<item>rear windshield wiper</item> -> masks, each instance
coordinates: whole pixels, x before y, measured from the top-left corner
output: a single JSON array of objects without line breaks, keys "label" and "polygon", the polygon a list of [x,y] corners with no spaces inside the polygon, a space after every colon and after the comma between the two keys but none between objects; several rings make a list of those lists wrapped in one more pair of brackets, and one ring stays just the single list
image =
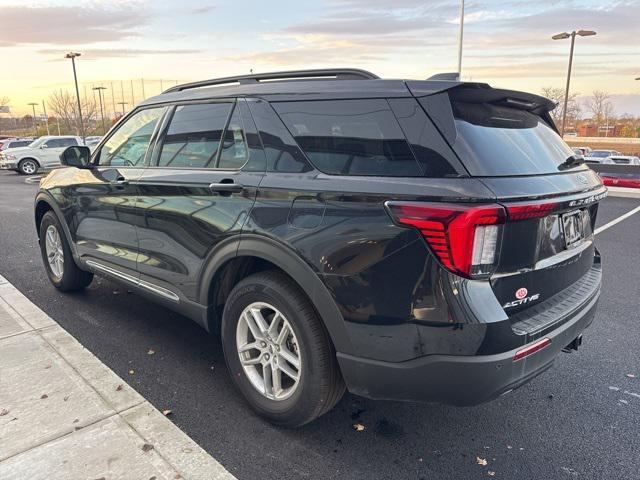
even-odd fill
[{"label": "rear windshield wiper", "polygon": [[581,165],[585,163],[584,157],[579,155],[571,155],[562,163],[558,165],[558,170],[564,170],[575,167]]}]

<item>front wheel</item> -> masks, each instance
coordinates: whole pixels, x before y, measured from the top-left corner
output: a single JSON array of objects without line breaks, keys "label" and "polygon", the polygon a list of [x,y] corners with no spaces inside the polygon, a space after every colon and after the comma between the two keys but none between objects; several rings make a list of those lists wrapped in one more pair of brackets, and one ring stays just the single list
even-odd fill
[{"label": "front wheel", "polygon": [[93,278],[93,274],[79,269],[74,260],[72,254],[69,244],[65,236],[60,223],[53,211],[49,211],[43,216],[40,227],[40,247],[44,265],[48,276],[52,284],[58,289],[62,291],[74,291],[83,289],[89,285]]},{"label": "front wheel", "polygon": [[233,379],[253,409],[259,414],[275,424],[292,427],[308,423],[329,410],[339,401],[346,389],[340,374],[335,353],[327,332],[304,293],[290,278],[279,272],[262,272],[250,276],[240,282],[232,291],[225,305],[222,324],[222,340],[226,362]]},{"label": "front wheel", "polygon": [[38,172],[39,165],[35,160],[31,159],[24,159],[19,162],[18,166],[18,170],[20,174],[25,175],[32,175]]}]

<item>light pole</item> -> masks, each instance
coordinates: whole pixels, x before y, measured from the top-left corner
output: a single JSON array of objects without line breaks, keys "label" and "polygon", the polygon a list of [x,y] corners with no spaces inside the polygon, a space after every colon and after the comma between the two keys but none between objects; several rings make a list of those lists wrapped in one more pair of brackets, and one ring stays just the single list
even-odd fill
[{"label": "light pole", "polygon": [[554,40],[561,40],[571,38],[568,69],[565,92],[562,121],[561,132],[561,136],[564,136],[566,120],[568,100],[571,73],[575,40],[576,35],[581,36],[591,36],[596,35],[596,31],[586,30],[581,30],[575,31],[575,30],[570,33],[565,32],[554,35],[550,38]]},{"label": "light pole", "polygon": [[31,102],[27,104],[31,106],[32,106],[33,114],[32,121],[32,125],[34,132],[34,136],[37,137],[36,118],[35,106],[39,104],[36,102]]},{"label": "light pole", "polygon": [[74,78],[78,109],[78,116],[80,125],[80,129],[81,137],[84,144],[85,140],[85,134],[82,115],[81,104],[78,85],[76,70],[75,65],[75,58],[81,56],[81,53],[75,52],[70,52],[65,55],[65,58],[71,59],[72,63]]},{"label": "light pole", "polygon": [[462,58],[463,41],[464,25],[464,20],[465,0],[461,0],[460,17],[460,22],[458,44],[458,80],[462,79],[461,78]]},{"label": "light pole", "polygon": [[42,102],[43,111],[46,125],[47,135],[50,135],[50,133],[48,121],[48,117],[46,111],[46,107],[44,99]]},{"label": "light pole", "polygon": [[119,103],[117,104],[122,106],[122,116],[126,115],[125,114],[125,105],[127,105],[127,102],[121,101],[123,102],[117,102]]},{"label": "light pole", "polygon": [[97,86],[99,87],[95,87],[91,90],[98,90],[100,108],[102,124],[102,132],[104,135],[105,125],[104,112],[103,107],[103,103],[102,90],[106,90],[107,88],[103,86]]}]

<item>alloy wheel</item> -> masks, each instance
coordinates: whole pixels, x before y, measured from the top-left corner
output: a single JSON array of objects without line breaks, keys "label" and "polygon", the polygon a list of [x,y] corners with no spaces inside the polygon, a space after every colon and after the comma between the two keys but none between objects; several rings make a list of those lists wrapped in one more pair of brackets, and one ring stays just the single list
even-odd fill
[{"label": "alloy wheel", "polygon": [[264,396],[272,400],[281,401],[290,397],[298,388],[301,374],[302,360],[299,344],[290,323],[280,311],[270,304],[262,302],[257,302],[251,304],[244,309],[237,324],[236,333],[236,344],[239,357],[244,371],[252,386]]},{"label": "alloy wheel", "polygon": [[57,229],[54,225],[49,225],[46,231],[45,238],[45,249],[48,263],[52,273],[58,280],[62,279],[64,268],[64,254],[63,247],[60,235]]},{"label": "alloy wheel", "polygon": [[37,169],[37,166],[34,161],[29,160],[25,160],[22,164],[22,169],[24,173],[29,175],[32,174],[36,173]]}]

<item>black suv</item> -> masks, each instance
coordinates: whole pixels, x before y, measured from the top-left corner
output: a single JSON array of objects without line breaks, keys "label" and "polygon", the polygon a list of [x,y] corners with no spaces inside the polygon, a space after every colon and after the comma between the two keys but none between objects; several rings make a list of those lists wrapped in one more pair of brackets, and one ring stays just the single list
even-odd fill
[{"label": "black suv", "polygon": [[442,402],[464,406],[487,401],[518,387],[550,367],[560,350],[578,349],[583,331],[593,320],[601,286],[601,261],[592,234],[599,202],[607,193],[600,180],[560,138],[549,115],[555,103],[540,96],[439,77],[424,81],[386,80],[359,69],[287,72],[218,79],[177,86],[141,104],[117,124],[91,154],[86,147],[70,147],[61,156],[63,165],[42,180],[35,204],[35,216],[45,268],[53,285],[64,292],[87,287],[95,274],[104,275],[196,321],[208,331],[219,331],[230,375],[253,408],[274,423],[291,426],[307,423],[335,406],[345,390],[371,398]]}]

